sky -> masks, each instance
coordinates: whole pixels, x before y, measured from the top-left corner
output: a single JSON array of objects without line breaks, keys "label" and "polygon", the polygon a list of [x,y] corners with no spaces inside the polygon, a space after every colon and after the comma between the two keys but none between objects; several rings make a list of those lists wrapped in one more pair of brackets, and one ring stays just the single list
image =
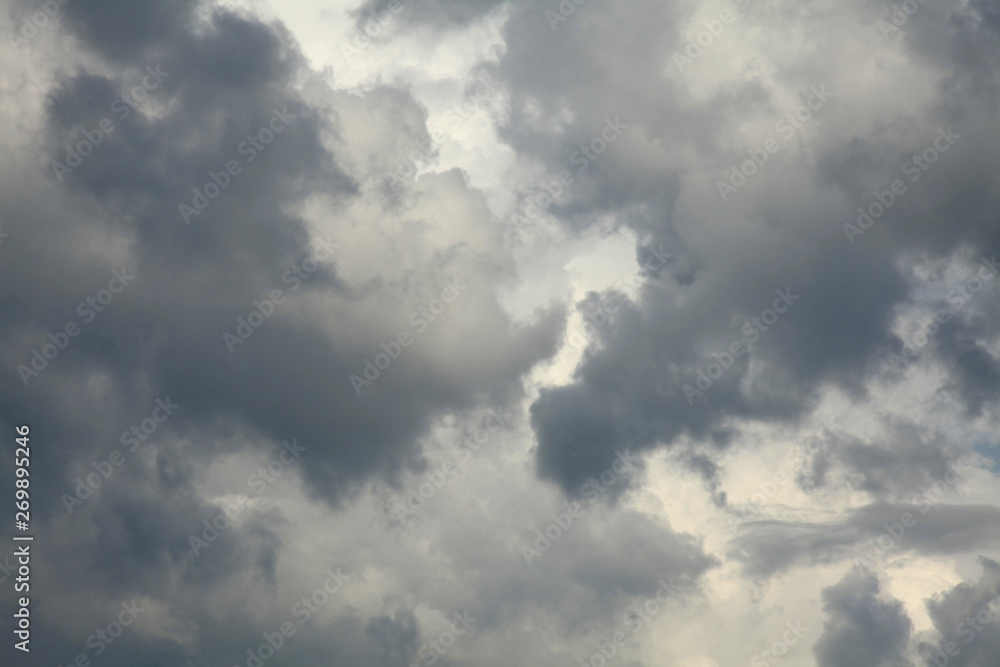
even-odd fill
[{"label": "sky", "polygon": [[296,667],[349,664],[358,667],[734,667],[1000,667],[1000,260],[1000,4],[986,0],[724,0],[614,3],[607,0],[131,0],[0,0],[0,487],[5,495],[0,572],[4,627],[0,664],[54,667]]}]

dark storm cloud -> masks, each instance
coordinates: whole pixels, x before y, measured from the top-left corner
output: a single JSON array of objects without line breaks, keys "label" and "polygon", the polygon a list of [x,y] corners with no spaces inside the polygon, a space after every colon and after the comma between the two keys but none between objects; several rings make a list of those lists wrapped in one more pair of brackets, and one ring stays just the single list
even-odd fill
[{"label": "dark storm cloud", "polygon": [[[888,352],[894,337],[887,330],[894,303],[906,294],[905,281],[893,268],[877,264],[864,254],[839,249],[823,258],[817,251],[816,264],[799,263],[756,270],[756,274],[743,274],[740,266],[730,266],[724,279],[702,289],[696,278],[691,299],[680,306],[667,297],[666,287],[648,284],[639,303],[622,310],[600,333],[601,347],[588,354],[576,372],[573,385],[544,389],[531,411],[539,443],[539,472],[571,489],[609,464],[617,447],[644,450],[668,443],[684,433],[723,446],[731,435],[723,423],[733,417],[792,420],[812,404],[817,389],[831,381],[860,397],[865,393],[859,382],[871,363]],[[796,298],[769,330],[755,329],[754,358],[769,365],[770,377],[751,376],[747,356],[731,359],[730,368],[700,395],[685,394],[684,385],[697,388],[697,376],[718,359],[709,355],[726,353],[733,342],[752,343],[742,327],[774,304],[776,290]],[[575,456],[569,446],[573,443],[585,443],[588,457]],[[731,261],[754,263],[745,253]]]},{"label": "dark storm cloud", "polygon": [[[44,534],[48,544],[41,561],[36,557],[32,588],[35,620],[33,631],[52,640],[33,646],[32,659],[53,664],[69,664],[81,653],[96,661],[114,665],[161,660],[160,664],[179,665],[197,655],[212,656],[214,644],[232,642],[229,652],[238,646],[240,623],[233,620],[221,627],[205,608],[206,595],[225,589],[233,578],[244,577],[273,583],[273,569],[278,545],[272,529],[281,519],[265,516],[251,520],[247,526],[227,531],[196,559],[187,540],[192,533],[201,535],[202,521],[222,513],[221,508],[196,502],[189,487],[179,490],[158,480],[158,471],[132,462],[129,469],[116,471],[96,498],[91,498],[71,516],[59,517]],[[166,608],[170,619],[198,620],[194,646],[164,638],[152,638],[131,627],[98,658],[99,643],[91,634],[116,620],[122,602],[136,601],[143,610],[140,621],[156,614],[153,607]],[[172,451],[165,456],[181,458],[184,452]]]},{"label": "dark storm cloud", "polygon": [[[158,51],[156,64],[169,74],[144,106],[122,118],[110,109],[134,71],[128,67],[113,79],[82,72],[59,81],[48,100],[49,156],[64,163],[67,145],[79,142],[106,117],[117,126],[72,172],[58,175],[85,217],[35,210],[18,221],[19,259],[1,270],[38,287],[5,292],[4,327],[7,337],[26,334],[32,328],[55,330],[80,314],[73,306],[105,284],[110,270],[51,241],[86,231],[127,236],[132,244],[131,269],[137,277],[40,377],[30,377],[27,389],[16,375],[7,377],[1,390],[13,413],[33,420],[54,451],[67,447],[95,450],[117,442],[116,428],[147,412],[155,394],[167,396],[187,407],[167,429],[189,420],[209,422],[218,414],[207,397],[223,366],[233,364],[219,338],[234,317],[247,309],[268,284],[278,285],[281,267],[305,255],[306,233],[301,221],[287,215],[282,208],[308,184],[347,195],[352,187],[320,146],[318,135],[325,120],[309,110],[288,86],[287,76],[301,64],[281,37],[247,18],[218,11],[203,32],[179,37]],[[275,106],[297,116],[295,124],[224,190],[189,227],[178,214],[179,203],[191,201],[193,187],[203,188],[209,172],[222,170],[248,134],[266,126]],[[68,410],[60,389],[97,370],[113,380],[107,405],[88,413]],[[31,277],[59,257],[61,281]],[[176,364],[173,359],[189,350],[198,358],[194,367]],[[154,117],[147,112],[153,103],[166,104],[169,112]],[[155,342],[135,333],[158,331]],[[38,410],[59,412],[61,418],[47,417]],[[85,15],[94,23],[104,15],[98,12]],[[102,430],[105,436],[91,441],[87,435]],[[239,70],[254,72],[253,76],[237,76]],[[231,75],[220,77],[219,66]]]},{"label": "dark storm cloud", "polygon": [[[728,438],[726,422],[736,418],[797,422],[814,404],[818,391],[832,384],[863,400],[866,382],[881,371],[877,361],[901,344],[891,329],[896,307],[907,299],[912,287],[892,263],[898,254],[918,247],[940,257],[967,243],[984,252],[995,247],[996,223],[983,214],[998,205],[991,175],[1000,171],[991,143],[997,127],[991,104],[998,82],[980,64],[998,59],[995,10],[977,2],[972,8],[922,8],[913,26],[946,23],[945,44],[924,43],[925,56],[950,73],[939,91],[944,104],[914,113],[905,145],[863,135],[846,142],[816,142],[818,172],[802,179],[803,190],[834,184],[852,205],[836,209],[756,180],[740,194],[743,209],[729,209],[734,220],[761,220],[754,233],[736,226],[707,248],[695,230],[710,221],[688,218],[676,208],[684,169],[675,165],[674,150],[722,171],[737,157],[723,142],[727,127],[748,117],[781,118],[783,110],[765,85],[752,75],[693,101],[663,69],[684,42],[677,28],[688,15],[682,7],[647,4],[624,12],[615,6],[587,3],[554,33],[543,18],[515,5],[505,32],[508,47],[496,69],[511,89],[510,121],[501,127],[504,139],[522,155],[538,159],[552,174],[569,166],[572,153],[598,136],[606,118],[619,118],[629,126],[620,140],[592,161],[574,186],[548,210],[572,229],[586,229],[606,213],[653,244],[663,242],[686,269],[663,288],[654,282],[600,336],[601,347],[585,356],[571,384],[544,389],[532,409],[540,475],[556,480],[569,492],[609,463],[616,448],[647,449],[666,444],[685,434],[722,445]],[[754,378],[745,355],[692,406],[680,392],[713,359],[695,345],[709,337],[741,338],[730,326],[765,309],[768,294],[789,286],[802,300],[762,338],[750,358],[767,369]],[[842,230],[857,206],[869,203],[873,186],[884,190],[914,153],[919,154],[951,126],[958,139],[872,230],[851,244]],[[981,344],[954,356],[955,395],[976,409],[997,386],[996,362]],[[790,75],[804,91],[832,76],[820,59],[811,59]],[[818,122],[847,120],[838,89]],[[769,165],[774,173],[803,178],[789,166]],[[752,7],[740,21],[755,24],[763,17]],[[573,441],[584,454],[571,455]]]},{"label": "dark storm cloud", "polygon": [[[366,618],[352,614],[323,626],[323,632],[316,632],[305,635],[300,631],[290,639],[287,647],[282,649],[279,658],[291,665],[304,665],[327,661],[334,661],[340,664],[355,664],[367,667],[390,667],[421,662],[426,656],[417,656],[421,641],[428,639],[422,635],[420,626],[414,614],[407,610],[398,610],[393,615]],[[257,646],[259,642],[257,637],[248,636],[250,645]],[[452,662],[446,656],[441,663],[446,665]]]},{"label": "dark storm cloud", "polygon": [[416,619],[411,612],[398,611],[393,619],[387,616],[371,619],[365,631],[366,635],[372,638],[384,653],[389,661],[405,661],[412,655],[417,646],[417,642],[420,635]]},{"label": "dark storm cloud", "polygon": [[[69,349],[26,389],[16,376],[8,376],[0,390],[13,413],[38,422],[41,437],[69,445],[69,438],[48,430],[66,427],[78,449],[117,439],[97,436],[101,420],[119,424],[146,410],[154,395],[167,395],[186,407],[172,427],[224,429],[224,424],[247,425],[278,440],[294,436],[314,447],[307,477],[331,501],[379,470],[390,474],[417,461],[412,441],[440,410],[473,407],[475,392],[491,393],[500,401],[516,396],[518,377],[551,350],[562,321],[552,310],[537,327],[513,328],[485,286],[466,298],[490,305],[488,328],[509,344],[506,358],[481,357],[472,342],[454,357],[490,372],[443,376],[430,367],[413,373],[397,367],[360,399],[349,380],[379,348],[345,341],[332,346],[327,333],[281,306],[253,336],[230,353],[221,337],[275,288],[286,288],[285,271],[313,254],[304,222],[287,211],[305,196],[325,193],[337,201],[355,196],[357,187],[325,149],[320,134],[337,126],[337,117],[310,107],[291,85],[304,62],[285,32],[239,14],[217,9],[195,30],[193,14],[156,13],[170,39],[141,54],[168,74],[143,106],[121,119],[110,112],[114,99],[145,71],[134,62],[112,77],[82,72],[61,79],[48,100],[49,157],[65,165],[67,149],[109,116],[116,128],[69,173],[58,173],[74,204],[89,213],[88,231],[108,231],[128,239],[136,280]],[[4,294],[7,338],[57,329],[75,314],[73,308],[110,268],[85,264],[68,249],[51,243],[82,222],[51,212],[48,219],[36,211],[9,228],[19,235],[20,256],[1,270],[35,287]],[[111,393],[122,407],[110,421],[97,412],[76,415],[82,423],[45,418],[38,405],[58,409],[57,384],[70,385],[74,374],[101,369],[111,377]],[[355,290],[344,285],[329,263],[288,300],[320,292],[351,309],[378,292],[377,284]],[[187,225],[179,205],[190,205],[231,159],[243,168]],[[274,125],[276,115],[287,125],[250,162],[246,138]],[[454,264],[422,276],[424,294],[469,270]],[[362,341],[395,336],[383,322],[348,324]],[[89,36],[106,14],[80,12],[76,32]],[[35,278],[58,255],[64,280]]]},{"label": "dark storm cloud", "polygon": [[934,665],[996,667],[1000,664],[1000,564],[988,558],[980,557],[979,562],[984,570],[978,582],[964,582],[926,602],[928,611],[939,638],[934,642],[920,642],[920,653]]},{"label": "dark storm cloud", "polygon": [[868,570],[854,569],[837,584],[823,590],[822,596],[827,619],[824,625],[824,633],[813,649],[819,667],[855,667],[859,665],[874,667],[907,667],[911,664],[905,655],[913,625],[900,602],[880,595],[880,584],[878,578]]},{"label": "dark storm cloud", "polygon": [[[74,641],[44,646],[33,652],[32,659],[53,664],[71,663],[79,653],[87,656],[93,663],[118,667],[137,664],[182,665],[204,663],[234,665],[253,665],[264,656],[264,664],[305,665],[330,660],[369,667],[390,667],[419,660],[417,653],[421,628],[412,613],[405,610],[397,611],[393,616],[367,617],[351,613],[332,621],[315,619],[303,620],[303,614],[296,616],[289,607],[274,610],[274,619],[259,623],[246,614],[236,614],[219,619],[204,611],[196,600],[186,600],[179,595],[171,601],[177,621],[197,624],[201,633],[198,645],[192,646],[173,638],[141,639],[134,627],[126,629],[118,640],[104,645],[105,651],[97,657],[94,647],[102,645],[95,637],[89,649],[86,644],[88,633]],[[100,629],[116,619],[122,608],[119,601],[93,606],[87,633]],[[139,599],[139,621],[155,612],[149,603]],[[280,636],[281,623],[291,624],[292,635],[285,637]],[[321,584],[326,574],[317,573],[317,583]],[[260,648],[279,645],[272,653]]]},{"label": "dark storm cloud", "polygon": [[[915,112],[900,120],[899,128],[887,127],[870,136],[858,136],[822,157],[820,177],[841,187],[858,205],[867,206],[872,199],[872,188],[885,189],[892,179],[901,179],[908,191],[892,204],[868,235],[856,242],[878,244],[887,252],[917,249],[932,256],[943,257],[963,246],[971,248],[976,261],[981,255],[992,256],[1000,245],[1000,226],[997,218],[999,201],[996,177],[1000,170],[1000,160],[986,138],[995,134],[996,117],[991,111],[1000,95],[1000,80],[996,75],[1000,54],[1000,25],[995,4],[978,0],[968,3],[923,4],[905,24],[910,53],[922,66],[933,67],[943,73],[937,85],[934,106],[921,114]],[[948,132],[957,137],[951,147],[935,158],[932,151],[922,164],[918,159],[935,144],[939,129]],[[906,140],[893,140],[896,129],[902,129]],[[880,3],[886,16],[891,10],[891,3]]]},{"label": "dark storm cloud", "polygon": [[950,336],[944,336],[936,351],[946,362],[951,372],[953,386],[955,393],[961,397],[971,415],[979,415],[986,406],[995,404],[1000,386],[1000,362],[990,352],[983,343],[957,331]]},{"label": "dark storm cloud", "polygon": [[[67,592],[125,599],[142,594],[204,620],[204,593],[248,571],[272,584],[281,544],[276,532],[286,517],[268,515],[252,518],[196,559],[190,553],[189,535],[221,510],[198,500],[199,473],[220,453],[271,448],[268,443],[294,437],[308,447],[309,464],[300,468],[313,493],[335,504],[373,477],[420,465],[419,437],[442,412],[471,409],[487,398],[500,405],[520,395],[520,376],[552,352],[564,320],[557,309],[541,314],[536,323],[515,326],[499,306],[489,285],[475,279],[476,259],[455,253],[394,286],[378,280],[359,287],[347,287],[332,262],[322,266],[292,299],[329,298],[341,306],[338,338],[285,303],[232,354],[221,337],[275,288],[284,287],[283,273],[313,254],[305,221],[290,210],[310,196],[324,195],[337,206],[359,195],[356,183],[324,146],[324,135],[338,133],[337,113],[306,101],[295,82],[309,71],[287,31],[237,11],[182,3],[101,3],[72,0],[62,27],[103,63],[60,72],[47,96],[38,172],[16,176],[36,185],[3,201],[4,231],[17,241],[4,245],[0,283],[0,325],[5,372],[0,382],[0,428],[8,434],[16,423],[30,422],[36,448],[34,522],[49,529],[64,526],[63,548],[36,562],[41,569],[66,573],[38,594],[39,629],[59,636],[57,605]],[[446,369],[426,361],[416,347],[361,398],[347,380],[399,330],[390,327],[437,294],[446,278],[473,284],[466,297],[471,317]],[[67,517],[61,495],[74,489],[76,475],[118,447],[122,433],[148,416],[157,397],[168,397],[182,407],[157,433],[157,469],[130,460],[83,509]],[[71,319],[85,327],[26,386],[17,370]],[[379,664],[398,662],[401,648],[387,648],[384,657],[372,646],[405,643],[391,621],[362,634],[356,657]],[[91,321],[83,322],[76,305],[106,287],[114,269],[137,276]],[[194,189],[204,190],[234,159],[243,168],[187,225],[179,205],[196,206]],[[141,663],[153,655],[174,665],[191,658],[191,648],[155,641],[126,654]],[[156,67],[161,79],[123,118],[113,104],[148,75]],[[114,126],[79,163],[66,155],[106,120]],[[208,622],[192,636],[203,647],[236,640]],[[249,161],[239,148],[268,127],[274,138]],[[0,471],[9,475],[12,456],[5,456]],[[73,657],[52,651],[52,663]],[[70,167],[54,172],[53,161]],[[484,346],[504,352],[482,354]]]},{"label": "dark storm cloud", "polygon": [[[69,2],[59,1],[59,12],[64,19],[63,28],[73,33],[89,48],[118,63],[125,63],[149,55],[159,49],[172,49],[171,41],[183,37],[193,24],[193,10],[199,5],[198,0],[180,0],[173,2],[166,0],[152,0],[148,2],[134,3],[127,0],[73,0]],[[36,3],[19,1],[13,4],[14,13],[26,15],[38,8]]]},{"label": "dark storm cloud", "polygon": [[[365,484],[396,481],[423,466],[421,440],[448,419],[520,400],[528,372],[555,353],[567,319],[557,304],[515,324],[500,303],[495,286],[516,277],[473,178],[456,168],[388,186],[384,176],[427,130],[427,111],[402,85],[381,84],[369,91],[323,90],[287,29],[240,10],[198,2],[69,0],[61,9],[60,48],[33,54],[49,69],[34,155],[5,172],[0,257],[0,432],[26,421],[34,426],[34,519],[47,544],[36,560],[38,660],[66,665],[96,626],[114,619],[122,602],[140,598],[150,625],[129,631],[102,657],[100,665],[241,664],[289,615],[287,585],[317,587],[365,515]],[[719,54],[763,28],[777,44],[814,43],[791,67],[755,55],[720,85],[698,87],[711,64],[703,60],[678,77],[672,55],[684,47],[697,4],[586,2],[554,27],[545,14],[556,2],[368,0],[351,14],[356,28],[388,42],[409,29],[436,40],[507,6],[500,62],[483,67],[502,80],[510,102],[496,129],[519,163],[577,177],[547,210],[572,234],[634,232],[637,262],[672,252],[598,332],[569,381],[541,388],[530,410],[535,471],[574,497],[620,455],[686,443],[672,460],[699,473],[719,508],[727,503],[723,451],[746,424],[795,428],[829,390],[861,405],[873,379],[894,379],[882,362],[903,343],[894,332],[901,309],[915,302],[912,264],[1000,252],[1000,159],[996,150],[1000,13],[991,2],[922,4],[904,36],[919,75],[932,74],[929,100],[917,98],[896,123],[857,121],[890,97],[854,100],[853,87],[878,76],[896,82],[877,48],[845,57],[824,3],[756,2],[718,41]],[[657,516],[603,502],[528,565],[519,549],[553,518],[521,480],[506,480],[519,498],[486,496],[478,487],[454,503],[462,509],[403,551],[400,536],[388,530],[348,555],[372,586],[305,622],[269,664],[393,667],[419,661],[419,647],[437,635],[423,621],[453,603],[468,603],[514,665],[570,652],[558,642],[606,635],[607,622],[672,576],[696,589],[719,562],[697,534],[676,532]],[[890,437],[870,441],[844,436],[820,448],[798,481],[810,493],[856,489],[882,500],[824,522],[753,521],[727,546],[746,576],[763,579],[797,568],[859,559],[874,568],[897,555],[960,556],[995,549],[1000,540],[1000,509],[986,505],[943,505],[934,491],[961,452],[907,422],[885,421]],[[285,539],[299,519],[288,506],[250,513],[197,556],[188,539],[222,511],[222,500],[204,497],[208,474],[233,474],[218,462],[271,455],[282,439],[303,443],[304,512],[315,497],[344,525],[345,535],[308,535],[322,545],[315,572],[280,578],[304,559]],[[858,570],[822,592],[828,621],[814,653],[821,666],[903,666],[913,627],[899,602],[886,598],[875,575]],[[996,298],[985,294],[963,317],[941,328],[927,358],[944,368],[939,402],[985,421],[1000,389]],[[781,119],[788,94],[827,82],[836,91],[797,157],[774,161],[724,207],[698,182],[746,158],[740,129]],[[1000,567],[985,559],[983,580],[959,586],[927,605],[941,641],[923,646],[933,655],[963,641],[953,665],[994,664],[1000,651],[995,625],[984,625],[966,646],[962,623],[996,593]],[[317,228],[369,234],[385,244],[346,249],[365,269],[328,260],[244,342],[229,351],[222,337],[283,282],[285,271],[312,255]],[[71,516],[63,496],[166,396],[182,407]],[[349,382],[450,279],[468,286],[431,332],[359,392]],[[864,235],[849,240],[843,226],[948,127],[958,137]],[[108,285],[113,269],[137,275],[27,386],[17,369],[78,314],[78,304]],[[89,155],[57,172],[52,165],[107,119],[114,125]],[[278,118],[284,129],[250,163],[238,148]],[[698,376],[752,336],[752,347],[703,388]],[[231,159],[241,165],[204,207],[195,202]],[[163,71],[124,118],[114,101]],[[779,302],[787,306],[771,325],[747,327]],[[891,11],[888,1],[867,6],[865,21]],[[610,499],[636,499],[616,480]],[[437,664],[466,664],[457,650]],[[0,475],[10,475],[9,438]],[[599,139],[606,149],[580,158]],[[35,9],[19,1],[15,19]]]}]

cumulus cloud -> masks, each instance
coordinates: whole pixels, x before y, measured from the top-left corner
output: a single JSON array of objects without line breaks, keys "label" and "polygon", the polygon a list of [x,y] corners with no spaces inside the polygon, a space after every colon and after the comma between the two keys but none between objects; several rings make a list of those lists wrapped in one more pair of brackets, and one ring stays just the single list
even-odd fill
[{"label": "cumulus cloud", "polygon": [[905,650],[913,626],[899,601],[881,597],[879,580],[871,572],[856,569],[836,585],[823,590],[824,610],[828,615],[823,634],[814,649],[818,664],[822,667],[834,667],[863,664],[890,667],[905,667],[911,664],[905,657]]},{"label": "cumulus cloud", "polygon": [[[346,3],[7,1],[0,61],[0,144],[8,158],[0,168],[0,476],[15,479],[15,426],[30,424],[33,662],[70,665],[81,655],[102,664],[530,664],[741,665],[761,655],[758,640],[798,620],[823,630],[783,658],[787,664],[862,665],[985,664],[997,653],[994,626],[976,616],[995,593],[1000,518],[993,465],[1000,366],[996,138],[1000,15],[988,1],[799,3],[789,0],[655,3],[366,0]],[[966,581],[977,557],[983,577]],[[817,436],[829,417],[840,426]]]}]

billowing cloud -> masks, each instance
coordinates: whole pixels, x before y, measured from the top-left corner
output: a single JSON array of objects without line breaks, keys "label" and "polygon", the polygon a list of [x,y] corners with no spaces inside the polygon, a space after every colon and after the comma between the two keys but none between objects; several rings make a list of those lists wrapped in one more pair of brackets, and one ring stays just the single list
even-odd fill
[{"label": "billowing cloud", "polygon": [[859,569],[849,574],[839,583],[823,591],[824,609],[828,616],[823,635],[814,649],[820,667],[838,667],[862,664],[886,667],[906,667],[911,664],[906,658],[906,647],[913,626],[901,604],[895,600],[881,598],[879,580],[870,572]]},{"label": "billowing cloud", "polygon": [[[30,478],[32,664],[293,665],[709,665],[754,663],[766,655],[797,665],[987,665],[998,654],[993,619],[1000,520],[995,469],[1000,354],[997,111],[1000,14],[990,2],[654,2],[392,1],[316,2],[8,0],[0,59],[0,144],[8,158],[0,168],[0,476]],[[30,467],[19,463],[15,426],[30,424]],[[0,655],[23,658],[9,640]],[[14,572],[0,554],[0,579]]]}]

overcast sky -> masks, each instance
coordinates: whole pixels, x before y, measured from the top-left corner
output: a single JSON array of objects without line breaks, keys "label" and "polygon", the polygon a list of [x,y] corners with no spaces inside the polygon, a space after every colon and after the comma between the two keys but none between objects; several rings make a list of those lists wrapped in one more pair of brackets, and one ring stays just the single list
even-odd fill
[{"label": "overcast sky", "polygon": [[[31,653],[14,649],[14,547],[0,549],[4,665],[62,666],[653,667],[1000,667],[1000,217],[1000,6],[990,0],[724,0],[670,2],[590,0],[0,0],[0,480],[13,496],[17,426],[30,425]],[[13,546],[14,516],[4,517],[0,539]]]}]

